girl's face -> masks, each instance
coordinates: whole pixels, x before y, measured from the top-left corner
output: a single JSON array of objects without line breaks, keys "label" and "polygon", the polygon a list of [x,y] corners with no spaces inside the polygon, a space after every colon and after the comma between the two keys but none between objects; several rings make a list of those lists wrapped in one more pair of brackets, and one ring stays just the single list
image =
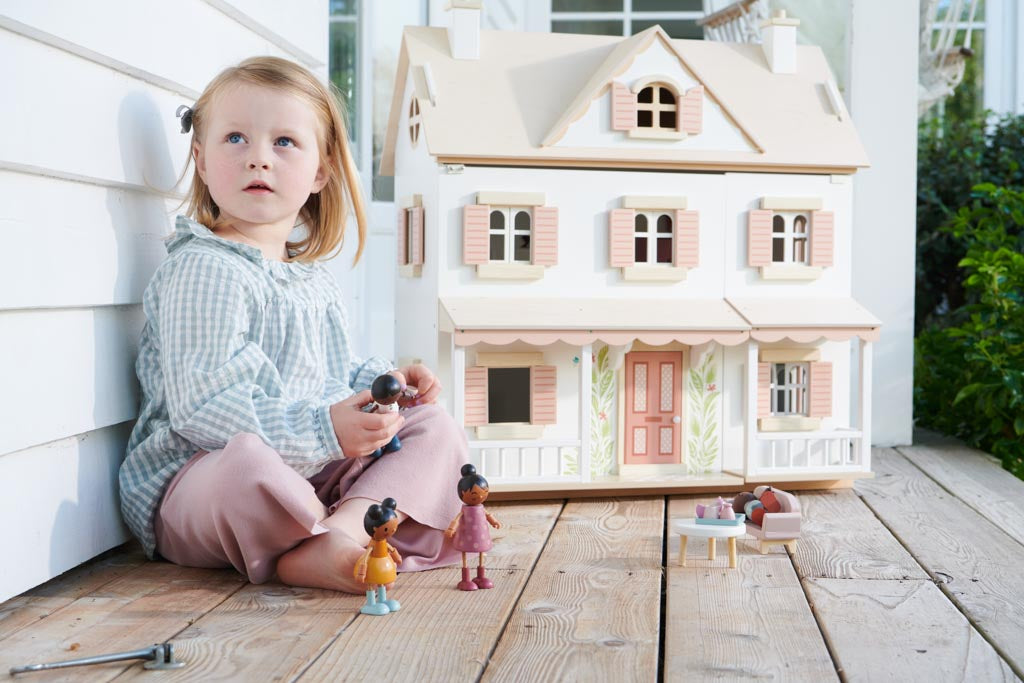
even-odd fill
[{"label": "girl's face", "polygon": [[489,489],[475,485],[470,489],[465,491],[461,494],[463,502],[468,505],[477,505],[483,503],[487,498],[489,493]]},{"label": "girl's face", "polygon": [[208,187],[222,219],[236,226],[293,226],[299,211],[312,193],[320,192],[329,178],[320,163],[319,142],[320,126],[315,114],[307,102],[297,96],[267,88],[244,83],[229,86],[213,100],[201,141],[197,141],[194,151],[197,171]]}]

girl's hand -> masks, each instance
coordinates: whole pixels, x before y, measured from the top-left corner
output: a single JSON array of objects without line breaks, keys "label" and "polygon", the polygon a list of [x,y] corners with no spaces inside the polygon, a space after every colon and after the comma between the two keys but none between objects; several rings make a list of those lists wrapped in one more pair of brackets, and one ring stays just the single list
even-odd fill
[{"label": "girl's hand", "polygon": [[417,395],[410,399],[404,398],[399,398],[400,407],[409,407],[428,404],[436,402],[442,388],[441,383],[431,370],[421,363],[403,367],[390,373],[397,377],[402,384],[416,387]]},{"label": "girl's hand", "polygon": [[370,391],[365,390],[330,406],[331,421],[337,438],[345,457],[357,457],[367,455],[387,444],[404,424],[404,417],[398,412],[388,412],[366,413],[361,410],[363,406],[373,401]]}]

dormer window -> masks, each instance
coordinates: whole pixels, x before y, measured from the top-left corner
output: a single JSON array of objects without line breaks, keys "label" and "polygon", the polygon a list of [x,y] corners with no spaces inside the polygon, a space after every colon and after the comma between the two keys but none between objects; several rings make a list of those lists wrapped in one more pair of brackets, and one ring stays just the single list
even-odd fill
[{"label": "dormer window", "polygon": [[677,127],[677,96],[667,85],[658,83],[642,88],[637,95],[637,126],[641,128],[667,130],[675,131]]}]

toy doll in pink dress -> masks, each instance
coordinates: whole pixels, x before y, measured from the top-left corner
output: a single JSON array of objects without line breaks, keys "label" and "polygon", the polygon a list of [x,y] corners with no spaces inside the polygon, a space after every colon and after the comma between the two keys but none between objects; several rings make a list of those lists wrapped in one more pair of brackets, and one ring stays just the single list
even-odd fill
[{"label": "toy doll in pink dress", "polygon": [[[462,510],[451,523],[444,534],[449,538],[453,538],[453,546],[462,553],[462,580],[456,587],[465,591],[492,588],[494,583],[485,576],[485,553],[493,546],[488,525],[500,530],[502,524],[486,511],[483,504],[489,493],[489,485],[484,477],[477,474],[474,465],[466,464],[461,469],[461,478],[457,487],[458,494],[463,503]],[[467,561],[467,553],[479,553],[479,559],[476,578],[470,581],[470,571]]]}]

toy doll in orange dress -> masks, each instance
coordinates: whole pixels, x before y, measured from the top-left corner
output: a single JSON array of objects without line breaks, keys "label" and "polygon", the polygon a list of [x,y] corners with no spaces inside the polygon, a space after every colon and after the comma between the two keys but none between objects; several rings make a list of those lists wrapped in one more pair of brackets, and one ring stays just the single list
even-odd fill
[{"label": "toy doll in orange dress", "polygon": [[386,498],[380,505],[374,504],[369,507],[364,517],[364,528],[371,538],[365,552],[357,562],[353,572],[356,579],[367,585],[367,600],[360,610],[362,614],[383,615],[399,610],[401,606],[397,600],[387,598],[386,590],[397,578],[397,565],[402,564],[402,558],[396,549],[386,541],[396,532],[399,522],[396,510],[397,504],[394,498]]},{"label": "toy doll in orange dress", "polygon": [[[493,516],[486,512],[483,503],[489,495],[489,485],[484,477],[477,474],[474,466],[466,463],[461,470],[462,477],[457,486],[458,494],[464,505],[461,512],[451,523],[445,533],[446,537],[453,538],[453,544],[456,549],[462,551],[462,580],[456,587],[465,591],[492,588],[494,583],[485,576],[485,553],[491,549],[493,544],[487,524],[499,530],[502,525]],[[470,571],[467,561],[467,553],[479,553],[479,559],[476,578],[470,581]]]}]

